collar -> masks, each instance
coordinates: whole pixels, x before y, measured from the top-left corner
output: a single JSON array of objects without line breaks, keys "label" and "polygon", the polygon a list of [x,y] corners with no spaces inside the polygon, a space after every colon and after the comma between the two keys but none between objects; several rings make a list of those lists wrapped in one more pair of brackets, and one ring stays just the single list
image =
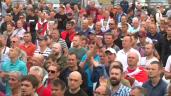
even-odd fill
[{"label": "collar", "polygon": [[18,64],[19,63],[19,59],[18,59],[14,62],[16,63],[12,63],[11,59],[10,61],[10,64],[13,65]]},{"label": "collar", "polygon": [[135,70],[131,70],[127,68],[127,72],[126,70],[128,76],[133,76],[140,73],[142,71],[138,66]]},{"label": "collar", "polygon": [[152,87],[156,87],[160,85],[162,81],[162,79],[161,77],[157,85],[155,86],[152,85],[152,81],[150,79],[149,82]]}]

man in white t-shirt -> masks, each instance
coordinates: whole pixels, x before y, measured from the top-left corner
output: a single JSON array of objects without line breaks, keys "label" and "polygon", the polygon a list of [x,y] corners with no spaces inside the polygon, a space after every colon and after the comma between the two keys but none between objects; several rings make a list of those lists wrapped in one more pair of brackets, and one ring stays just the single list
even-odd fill
[{"label": "man in white t-shirt", "polygon": [[157,59],[158,58],[154,56],[155,48],[154,50],[154,45],[150,43],[148,44],[146,44],[145,47],[145,54],[146,56],[141,58],[141,62],[140,65],[146,67],[144,68],[148,67],[148,64],[149,66],[152,61],[160,61]]},{"label": "man in white t-shirt", "polygon": [[170,55],[167,60],[165,68],[165,78],[167,79],[171,79],[171,55]]},{"label": "man in white t-shirt", "polygon": [[141,57],[140,53],[136,50],[137,49],[132,48],[132,42],[131,44],[132,40],[131,36],[125,36],[123,39],[122,43],[123,49],[117,52],[117,56],[116,60],[121,62],[123,65],[124,72],[126,70],[128,66],[127,61],[127,56],[128,52],[133,52],[137,53],[139,58],[138,59],[140,63]]}]

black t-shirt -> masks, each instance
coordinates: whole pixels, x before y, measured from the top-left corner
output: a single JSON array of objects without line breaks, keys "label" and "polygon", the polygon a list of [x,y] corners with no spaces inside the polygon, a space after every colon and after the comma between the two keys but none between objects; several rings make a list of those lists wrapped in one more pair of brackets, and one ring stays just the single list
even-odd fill
[{"label": "black t-shirt", "polygon": [[35,31],[36,24],[38,20],[38,17],[36,16],[32,16],[28,15],[26,18],[27,25],[31,28],[30,29],[31,33],[33,31]]},{"label": "black t-shirt", "polygon": [[88,96],[87,93],[86,93],[81,89],[75,94],[71,94],[69,91],[69,89],[67,89],[64,95],[65,96]]},{"label": "black t-shirt", "polygon": [[60,15],[62,14],[57,13],[55,16],[55,20],[56,18],[58,22],[58,29],[64,30],[65,28],[66,23],[67,19],[67,18],[66,14]]}]

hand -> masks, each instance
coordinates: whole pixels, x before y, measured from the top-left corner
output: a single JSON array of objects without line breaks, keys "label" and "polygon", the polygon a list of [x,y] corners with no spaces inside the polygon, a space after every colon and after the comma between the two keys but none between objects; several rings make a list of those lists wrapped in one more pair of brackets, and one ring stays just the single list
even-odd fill
[{"label": "hand", "polygon": [[130,82],[130,85],[133,85],[135,81],[135,78],[131,77],[127,75],[125,78],[126,79]]},{"label": "hand", "polygon": [[107,78],[106,80],[104,76],[101,76],[99,79],[99,80],[100,85],[104,86],[102,85],[107,86]]},{"label": "hand", "polygon": [[1,78],[5,78],[5,77],[7,74],[5,72],[1,71],[0,72],[0,76]]}]

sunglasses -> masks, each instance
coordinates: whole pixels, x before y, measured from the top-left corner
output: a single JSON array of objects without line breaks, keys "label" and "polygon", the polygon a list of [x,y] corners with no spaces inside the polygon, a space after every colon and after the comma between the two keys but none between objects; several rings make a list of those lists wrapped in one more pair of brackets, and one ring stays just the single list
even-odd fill
[{"label": "sunglasses", "polygon": [[48,70],[48,73],[51,73],[53,74],[57,71],[52,70]]},{"label": "sunglasses", "polygon": [[9,80],[14,81],[18,80],[14,78],[9,78]]}]

